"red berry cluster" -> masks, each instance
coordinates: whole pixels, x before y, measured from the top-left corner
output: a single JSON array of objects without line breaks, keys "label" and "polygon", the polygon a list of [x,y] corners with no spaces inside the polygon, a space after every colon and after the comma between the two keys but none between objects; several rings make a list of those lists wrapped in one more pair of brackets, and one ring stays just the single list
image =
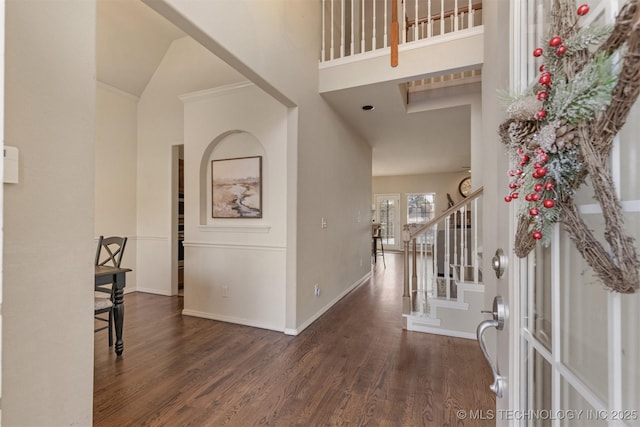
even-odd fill
[{"label": "red berry cluster", "polygon": [[[544,69],[547,67],[543,63],[539,69],[541,73],[538,81],[544,88],[536,94],[540,101],[545,101],[548,97],[548,89],[552,83],[552,74]],[[562,37],[554,36],[549,41],[549,46],[555,49],[556,56],[560,57],[566,53],[567,48],[563,43]],[[577,10],[577,15],[582,16],[589,12],[589,7],[587,4],[583,4]],[[535,115],[536,120],[543,120],[547,114],[546,110],[542,107]],[[533,52],[533,57],[539,57],[543,55],[544,51],[542,48],[538,47]]]},{"label": "red berry cluster", "polygon": [[[540,208],[552,209],[555,205],[554,192],[555,184],[554,180],[547,177],[548,170],[545,166],[549,159],[548,154],[538,146],[535,151],[535,157],[531,177],[537,181],[534,186],[534,191],[525,195],[525,200],[531,203],[529,211],[530,215],[536,217],[540,214]],[[519,168],[510,170],[509,173],[512,179],[508,187],[513,191],[503,199],[508,203],[519,197],[518,189],[522,186],[525,176],[522,168],[531,162],[530,156],[524,152],[520,147],[518,151],[520,157],[518,162]],[[540,230],[536,230],[532,233],[532,237],[537,240],[542,239],[542,234]]]},{"label": "red berry cluster", "polygon": [[[539,146],[531,155],[535,157],[532,165],[530,155],[524,152],[523,147],[518,147],[518,167],[509,171],[511,179],[509,184],[510,192],[504,199],[506,203],[519,198],[519,190],[522,186],[526,178],[523,168],[532,166],[530,177],[534,180],[533,192],[526,194],[524,198],[529,204],[529,215],[538,218],[542,209],[551,209],[555,207],[556,203],[555,183],[553,179],[548,177],[548,168],[545,166],[549,160],[549,155]],[[552,75],[544,64],[539,67],[540,75],[538,81],[542,88],[537,92],[537,99],[545,103],[549,97],[549,90],[552,84]],[[549,46],[555,49],[556,57],[561,57],[568,51],[560,36],[552,36],[549,41]],[[531,235],[534,240],[542,240],[543,234],[540,228],[543,224],[543,220],[541,219],[536,222],[536,227]],[[589,12],[589,7],[586,3],[577,8],[577,15],[582,16]],[[544,106],[535,115],[535,119],[540,121],[546,118],[547,112]],[[533,52],[533,57],[540,57],[544,54],[544,50],[538,46]]]}]

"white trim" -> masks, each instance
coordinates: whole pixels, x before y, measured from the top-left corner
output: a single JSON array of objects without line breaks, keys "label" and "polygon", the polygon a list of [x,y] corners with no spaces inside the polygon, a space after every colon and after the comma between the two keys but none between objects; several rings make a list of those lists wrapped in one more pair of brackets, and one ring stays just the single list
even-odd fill
[{"label": "white trim", "polygon": [[[434,310],[438,307],[452,309],[463,310],[468,311],[469,307],[469,303],[461,302],[456,300],[443,298],[429,298],[430,304]],[[435,311],[431,311],[435,318]]]},{"label": "white trim", "polygon": [[128,239],[132,240],[141,241],[169,241],[169,237],[161,236],[132,236]]},{"label": "white trim", "polygon": [[136,103],[140,100],[139,96],[132,94],[117,88],[101,81],[96,80],[96,86],[101,89],[124,97],[136,102]]},{"label": "white trim", "polygon": [[[622,379],[623,364],[622,359],[622,351],[608,351],[608,408],[611,413],[624,409],[622,391],[623,388]],[[622,326],[622,310],[621,293],[609,292],[607,297],[608,301],[608,349],[623,349]]]},{"label": "white trim", "polygon": [[224,95],[231,93],[250,86],[255,86],[252,82],[248,81],[244,81],[227,85],[193,92],[182,94],[177,97],[184,103],[206,99]]},{"label": "white trim", "polygon": [[[602,210],[599,204],[586,204],[578,206],[578,212],[581,214],[602,214]],[[626,200],[626,201],[620,201],[623,212],[640,212],[640,200]]]},{"label": "white trim", "polygon": [[360,279],[354,283],[341,293],[335,298],[318,311],[315,315],[312,316],[303,323],[296,328],[295,329],[287,328],[284,331],[285,334],[290,335],[297,335],[304,331],[308,327],[314,322],[318,319],[327,311],[348,294],[363,284],[371,278],[372,274],[373,273],[369,272]]},{"label": "white trim", "polygon": [[458,282],[456,283],[458,291],[458,293],[463,292],[484,292],[485,288],[485,285],[481,283],[475,283],[470,281],[467,281],[463,282]]},{"label": "white trim", "polygon": [[199,225],[198,229],[203,232],[229,232],[252,233],[269,233],[272,225],[266,224],[234,224],[216,225],[212,224],[210,225]]},{"label": "white trim", "polygon": [[[506,380],[508,410],[521,410],[521,386],[529,384],[528,378],[522,378],[521,340],[519,338],[522,320],[523,296],[522,287],[527,284],[523,273],[528,273],[528,258],[519,260],[515,257],[512,246],[513,239],[509,239],[508,258],[508,266],[514,266],[507,270],[508,287],[507,308],[508,352]],[[511,0],[510,4],[509,31],[511,35],[509,42],[509,85],[512,91],[520,92],[526,80],[527,61],[523,62],[527,39],[527,15],[522,12],[523,4],[521,0]],[[517,219],[515,204],[509,204],[509,236],[514,236]],[[505,425],[505,421],[497,421],[496,425]],[[496,408],[500,407],[497,400]],[[495,359],[499,359],[498,354]]]},{"label": "white trim", "polygon": [[569,384],[597,411],[606,411],[607,407],[606,403],[602,401],[600,397],[592,391],[590,387],[585,384],[579,377],[574,374],[572,370],[563,364],[560,364],[555,367],[558,372],[565,380]]},{"label": "white trim", "polygon": [[407,330],[418,330],[412,327],[415,325],[428,327],[431,326],[439,327],[441,324],[441,319],[433,317],[429,315],[423,314],[419,314],[415,313],[401,315],[407,319]]},{"label": "white trim", "polygon": [[[484,34],[484,26],[480,25],[475,27],[428,38],[399,45],[398,49],[399,53],[452,41],[459,40]],[[390,56],[390,47],[386,47],[380,49],[354,54],[346,57],[333,59],[319,62],[319,69],[327,69],[335,66],[339,66],[374,58]]]},{"label": "white trim", "polygon": [[161,290],[150,288],[146,288],[137,286],[134,290],[135,292],[139,292],[153,294],[167,296],[173,296],[170,291]]},{"label": "white trim", "polygon": [[212,248],[217,249],[225,249],[248,250],[271,251],[284,252],[287,248],[286,246],[264,245],[237,244],[231,243],[204,242],[190,241],[184,241],[183,244],[184,247]]},{"label": "white trim", "polygon": [[530,343],[532,348],[535,350],[551,365],[553,364],[553,358],[551,352],[538,340],[533,336],[530,330],[526,329],[522,329],[520,335],[526,339]]},{"label": "white trim", "polygon": [[[575,375],[571,369],[561,362],[555,362],[553,359],[557,357],[552,355],[547,348],[534,337],[530,331],[523,329],[521,334],[531,345],[552,367],[552,373],[557,371],[558,383],[562,378],[568,383],[597,411],[607,411],[607,406],[604,401],[591,390],[579,377]],[[559,411],[562,407],[553,407],[552,410]]]},{"label": "white trim", "polygon": [[[562,362],[562,333],[561,326],[563,323],[561,317],[562,308],[560,307],[561,301],[560,289],[567,289],[561,286],[560,243],[560,228],[557,222],[553,227],[551,241],[551,301],[552,319],[551,360],[547,359],[552,364],[551,382],[552,393],[551,404],[553,412],[562,409],[561,388],[561,383],[562,377],[557,368]],[[559,420],[552,420],[552,426],[559,427]],[[538,350],[546,358],[546,355]]]},{"label": "white trim", "polygon": [[[480,83],[482,79],[481,75],[476,76],[455,78],[453,78],[450,80],[434,82],[421,84],[407,88],[407,93],[411,94],[415,93],[419,93],[423,91],[460,85],[465,84]],[[463,76],[465,73],[458,73]],[[423,193],[415,193],[418,194],[425,194]]]},{"label": "white trim", "polygon": [[284,332],[284,328],[255,321],[243,318],[236,317],[216,314],[186,309],[182,309],[182,315],[197,317],[202,318],[236,324],[264,329],[272,330],[280,332]]}]

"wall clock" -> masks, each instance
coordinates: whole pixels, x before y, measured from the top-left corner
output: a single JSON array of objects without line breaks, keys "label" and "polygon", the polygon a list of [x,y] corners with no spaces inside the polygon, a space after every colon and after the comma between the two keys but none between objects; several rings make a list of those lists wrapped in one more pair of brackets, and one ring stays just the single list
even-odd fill
[{"label": "wall clock", "polygon": [[459,192],[461,196],[466,197],[471,193],[471,177],[469,176],[470,177],[466,177],[460,181],[458,188]]}]

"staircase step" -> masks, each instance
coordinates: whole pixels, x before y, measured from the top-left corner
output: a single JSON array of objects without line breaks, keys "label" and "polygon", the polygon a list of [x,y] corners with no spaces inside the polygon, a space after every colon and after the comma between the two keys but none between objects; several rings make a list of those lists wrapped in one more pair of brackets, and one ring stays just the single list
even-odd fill
[{"label": "staircase step", "polygon": [[429,304],[434,308],[440,307],[461,310],[469,310],[469,304],[464,302],[443,298],[429,298]]},{"label": "staircase step", "polygon": [[441,324],[441,320],[436,318],[431,317],[427,314],[415,313],[410,314],[403,314],[403,316],[407,318],[407,326],[408,330],[419,330],[426,327],[439,327]]},{"label": "staircase step", "polygon": [[470,281],[466,281],[462,282],[456,282],[457,288],[458,286],[458,291],[471,292],[484,292],[485,288],[485,287],[483,283],[477,283]]},{"label": "staircase step", "polygon": [[429,317],[426,315],[418,315],[413,314],[409,315],[402,315],[406,318],[407,326],[407,330],[412,331],[463,338],[476,340],[475,332],[470,332],[454,330],[449,330],[442,327],[440,319],[436,319]]}]

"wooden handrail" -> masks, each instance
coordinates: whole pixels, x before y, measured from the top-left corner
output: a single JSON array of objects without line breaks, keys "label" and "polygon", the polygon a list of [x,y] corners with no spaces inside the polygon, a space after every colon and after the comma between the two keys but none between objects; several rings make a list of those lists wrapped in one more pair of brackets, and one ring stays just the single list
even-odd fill
[{"label": "wooden handrail", "polygon": [[[451,10],[441,14],[435,14],[430,17],[422,18],[418,20],[417,24],[421,24],[429,21],[429,19],[435,20],[448,18],[456,14],[455,10]],[[482,3],[478,3],[472,5],[471,9],[474,11],[482,9]],[[463,13],[468,13],[469,11],[468,5],[467,7],[462,7],[458,9],[458,14]],[[412,27],[416,24],[415,20],[411,21],[410,22],[407,18],[406,23],[406,28]]]},{"label": "wooden handrail", "polygon": [[457,211],[461,207],[477,198],[483,194],[483,187],[480,187],[464,199],[458,202],[434,218],[418,228],[414,230],[409,230],[410,234],[409,240],[415,239],[419,235],[448,216]]}]

